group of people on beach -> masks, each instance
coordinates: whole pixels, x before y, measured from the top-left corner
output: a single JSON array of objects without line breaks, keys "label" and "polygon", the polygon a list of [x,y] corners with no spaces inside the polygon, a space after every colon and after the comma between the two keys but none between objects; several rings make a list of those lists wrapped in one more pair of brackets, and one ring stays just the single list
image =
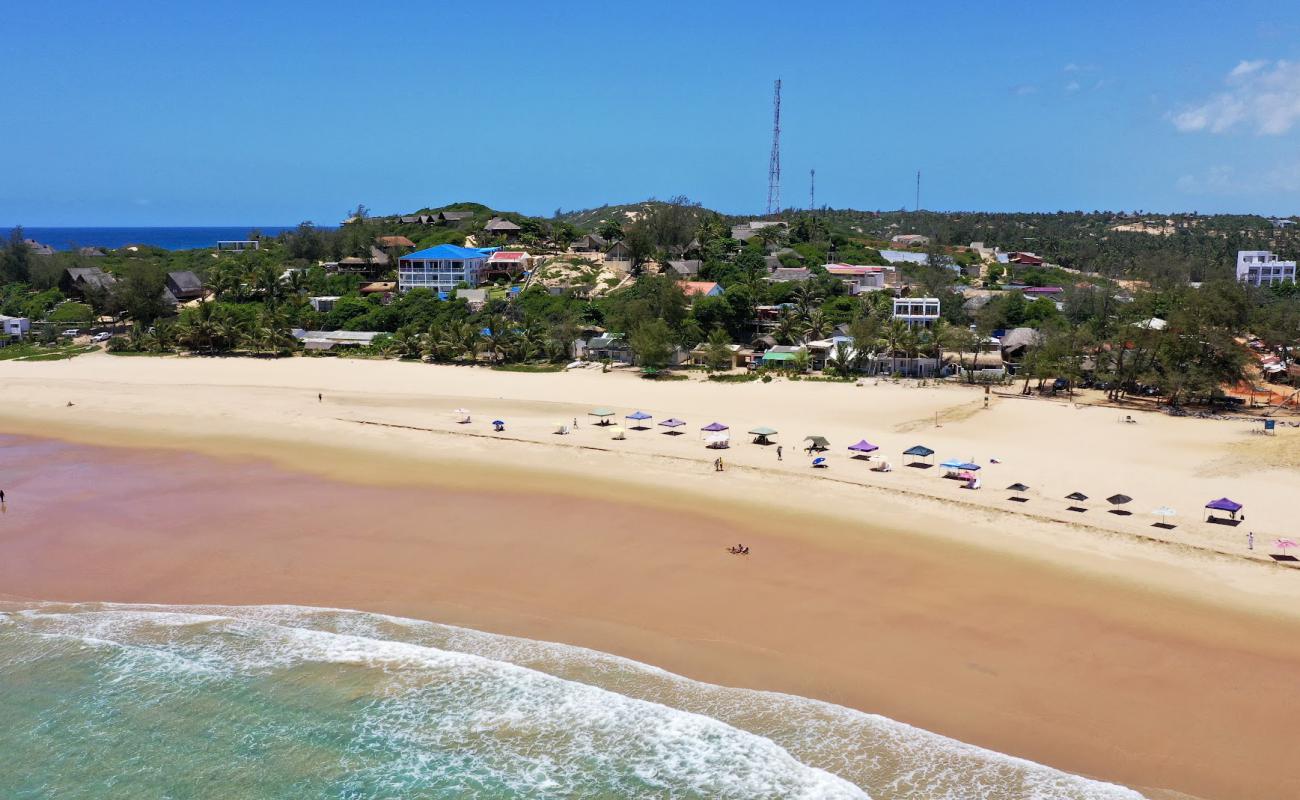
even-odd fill
[{"label": "group of people on beach", "polygon": [[730,554],[737,555],[749,555],[750,551],[749,547],[738,543],[737,545],[728,547],[727,550]]}]

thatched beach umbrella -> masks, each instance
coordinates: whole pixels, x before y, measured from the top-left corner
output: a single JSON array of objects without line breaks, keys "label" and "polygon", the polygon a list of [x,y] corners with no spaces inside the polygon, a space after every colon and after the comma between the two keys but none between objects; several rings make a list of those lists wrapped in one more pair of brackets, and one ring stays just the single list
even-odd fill
[{"label": "thatched beach umbrella", "polygon": [[1132,513],[1118,507],[1131,502],[1132,498],[1123,494],[1116,494],[1107,498],[1107,502],[1114,506],[1109,513],[1126,516]]}]

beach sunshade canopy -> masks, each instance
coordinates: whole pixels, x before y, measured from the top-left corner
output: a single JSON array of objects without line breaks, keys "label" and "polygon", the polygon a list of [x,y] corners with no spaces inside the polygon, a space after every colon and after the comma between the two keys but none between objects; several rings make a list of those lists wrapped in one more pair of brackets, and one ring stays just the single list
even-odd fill
[{"label": "beach sunshade canopy", "polygon": [[980,465],[970,462],[966,462],[961,465],[962,470],[977,471],[981,469]]},{"label": "beach sunshade canopy", "polygon": [[607,417],[615,415],[614,411],[610,409],[601,407],[601,408],[594,409],[588,412],[588,416],[603,417]]},{"label": "beach sunshade canopy", "polygon": [[916,445],[904,451],[904,455],[923,457],[930,457],[935,451],[922,445]]},{"label": "beach sunshade canopy", "polygon": [[1242,504],[1237,503],[1225,497],[1211,501],[1206,504],[1205,508],[1209,509],[1225,511],[1232,513],[1239,511],[1243,508]]},{"label": "beach sunshade canopy", "polygon": [[805,437],[805,441],[810,442],[813,446],[822,447],[829,447],[829,440],[824,436],[813,435]]},{"label": "beach sunshade canopy", "polygon": [[816,466],[826,463],[826,458],[822,457],[818,457],[813,460],[813,465]]},{"label": "beach sunshade canopy", "polygon": [[1080,492],[1073,492],[1067,495],[1066,494],[1066,499],[1077,501],[1084,501],[1088,500],[1088,496]]},{"label": "beach sunshade canopy", "polygon": [[684,421],[674,418],[670,418],[660,422],[659,425],[661,426],[673,428],[682,426],[686,424]]},{"label": "beach sunshade canopy", "polygon": [[1285,551],[1285,550],[1299,546],[1296,541],[1288,538],[1279,538],[1274,543],[1275,547]]},{"label": "beach sunshade canopy", "polygon": [[497,419],[499,420],[493,420],[491,424],[496,425],[503,425],[506,423],[502,420]]},{"label": "beach sunshade canopy", "polygon": [[1176,516],[1176,511],[1170,507],[1166,506],[1162,506],[1151,511],[1153,515],[1164,517]]},{"label": "beach sunshade canopy", "polygon": [[863,439],[858,442],[847,447],[849,450],[861,453],[867,453],[875,451],[880,448],[876,445],[872,444]]},{"label": "beach sunshade canopy", "polygon": [[753,429],[749,430],[750,434],[758,436],[769,436],[777,434],[776,430],[772,428],[764,426],[760,426]]},{"label": "beach sunshade canopy", "polygon": [[1019,492],[1023,492],[1028,491],[1030,487],[1022,483],[1015,483],[1007,487],[1007,491]]},{"label": "beach sunshade canopy", "polygon": [[1126,504],[1132,501],[1132,498],[1123,494],[1116,494],[1107,498],[1107,502],[1113,505],[1121,505]]},{"label": "beach sunshade canopy", "polygon": [[728,426],[718,422],[714,422],[701,428],[701,430],[708,432],[716,432],[728,430]]},{"label": "beach sunshade canopy", "polygon": [[964,463],[960,460],[954,459],[950,459],[940,463],[940,466],[949,469],[961,469]]},{"label": "beach sunshade canopy", "polygon": [[638,410],[626,416],[626,418],[638,421],[644,420],[653,418],[651,417],[653,416],[642,411]]}]

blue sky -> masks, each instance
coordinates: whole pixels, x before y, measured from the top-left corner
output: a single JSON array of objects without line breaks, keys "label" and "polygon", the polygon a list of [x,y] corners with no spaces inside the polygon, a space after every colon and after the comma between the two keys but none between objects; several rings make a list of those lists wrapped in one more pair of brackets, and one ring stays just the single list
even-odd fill
[{"label": "blue sky", "polygon": [[947,210],[1147,209],[1300,213],[1300,12],[1284,2],[1001,3],[757,2],[548,3],[172,2],[13,2],[7,5],[0,71],[8,96],[0,115],[0,139],[7,151],[0,183],[0,225],[132,225],[336,223],[357,202],[386,213],[469,199],[531,214],[684,194],[708,206],[736,213],[760,213],[765,205],[773,78],[783,79],[782,197],[787,205],[807,205],[809,168],[817,168],[817,204],[870,209],[912,206],[915,170],[923,172],[922,206]]}]

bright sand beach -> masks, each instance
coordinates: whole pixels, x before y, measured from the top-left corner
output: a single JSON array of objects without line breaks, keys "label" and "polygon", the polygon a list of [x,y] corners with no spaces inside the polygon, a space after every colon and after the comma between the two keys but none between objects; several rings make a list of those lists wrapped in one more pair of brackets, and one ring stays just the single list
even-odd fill
[{"label": "bright sand beach", "polygon": [[[1161,796],[1165,789],[1205,798],[1280,798],[1300,794],[1291,761],[1300,711],[1300,571],[1267,558],[1273,538],[1295,535],[1290,511],[1300,459],[1297,431],[1257,437],[1246,423],[1139,415],[1137,424],[1122,424],[1123,412],[1065,401],[994,397],[964,388],[882,384],[647,382],[626,374],[530,374],[371,361],[130,358],[96,355],[65,362],[0,364],[0,475],[10,506],[0,521],[0,599],[184,604],[288,604],[360,609],[593,648],[721,685],[782,691],[876,713],[976,745]],[[979,492],[903,464],[900,451],[916,443],[984,465]],[[595,406],[652,413],[651,428],[616,442],[585,414]],[[732,427],[725,473],[715,473],[697,430],[715,419]],[[1222,495],[1245,504],[1246,521],[1235,527],[1201,522],[1204,502]],[[863,437],[878,445],[895,471],[875,474],[843,449]],[[812,471],[800,447],[810,433],[830,438],[829,469]],[[742,433],[759,424],[778,429],[784,460]],[[1128,517],[1109,515],[1104,497],[1121,492],[1135,498]],[[1177,508],[1173,531],[1153,528],[1152,508]],[[688,421],[683,436],[666,436],[655,423],[671,415]],[[1002,485],[1029,483],[1026,504],[1009,503]],[[1069,512],[1064,494],[1088,493],[1087,513]],[[753,555],[733,558],[723,548],[743,540]],[[578,430],[560,437],[553,424],[577,417]],[[474,422],[461,426],[450,411],[469,408]]]}]

